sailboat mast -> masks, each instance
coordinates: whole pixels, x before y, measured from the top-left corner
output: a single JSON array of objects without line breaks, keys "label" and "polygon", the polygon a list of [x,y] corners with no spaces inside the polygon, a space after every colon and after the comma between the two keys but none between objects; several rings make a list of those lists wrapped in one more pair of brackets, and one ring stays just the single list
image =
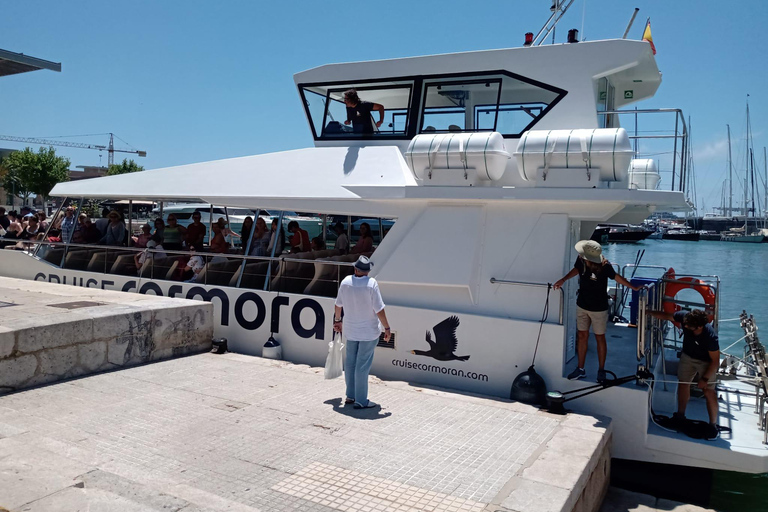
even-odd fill
[{"label": "sailboat mast", "polygon": [[[763,213],[764,221],[768,221],[768,160],[766,157],[766,148],[764,145],[764,177],[765,175],[764,184],[764,209]],[[764,227],[768,227],[768,226],[764,225]]]},{"label": "sailboat mast", "polygon": [[745,222],[744,226],[746,235],[747,222],[748,194],[749,166],[749,106],[747,101],[746,113],[747,112],[746,144],[745,161],[745,170],[744,193],[744,210]]},{"label": "sailboat mast", "polygon": [[732,163],[731,146],[730,127],[727,123],[728,143],[728,152],[729,186],[728,216],[731,217],[733,216],[733,194],[732,185],[733,181],[732,174]]}]

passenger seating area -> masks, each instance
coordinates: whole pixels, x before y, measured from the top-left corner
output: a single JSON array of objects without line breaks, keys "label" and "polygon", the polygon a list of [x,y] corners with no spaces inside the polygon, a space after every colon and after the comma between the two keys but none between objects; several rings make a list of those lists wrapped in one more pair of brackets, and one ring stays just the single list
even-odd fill
[{"label": "passenger seating area", "polygon": [[[283,255],[280,260],[266,261],[247,260],[222,255],[212,256],[198,275],[196,282],[204,285],[227,286],[243,288],[263,289],[268,273],[270,277],[268,289],[279,292],[334,297],[343,278],[353,273],[352,265],[340,265],[331,263],[353,263],[358,258],[357,254],[340,255],[336,248],[318,251]],[[73,247],[65,252],[64,248],[49,248],[41,258],[58,267],[64,258],[63,268],[68,269],[131,276],[139,275],[142,279],[157,279],[181,281],[183,277],[183,269],[188,258],[180,255],[173,255],[163,258],[147,259],[138,273],[133,259],[136,251],[95,249]]]}]

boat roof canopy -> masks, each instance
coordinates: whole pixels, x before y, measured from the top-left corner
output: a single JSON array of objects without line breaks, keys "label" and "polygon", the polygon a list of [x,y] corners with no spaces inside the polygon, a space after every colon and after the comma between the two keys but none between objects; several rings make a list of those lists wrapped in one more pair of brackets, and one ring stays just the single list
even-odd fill
[{"label": "boat roof canopy", "polygon": [[400,187],[417,184],[398,147],[389,146],[359,147],[312,148],[191,164],[127,174],[60,183],[53,188],[50,195],[60,197],[117,198],[137,200],[176,201],[184,199],[215,204],[250,204],[259,199],[359,199],[363,191],[372,187]]},{"label": "boat roof canopy", "polygon": [[0,77],[6,76],[44,69],[48,69],[54,71],[61,72],[61,63],[56,63],[22,54],[0,49]]}]

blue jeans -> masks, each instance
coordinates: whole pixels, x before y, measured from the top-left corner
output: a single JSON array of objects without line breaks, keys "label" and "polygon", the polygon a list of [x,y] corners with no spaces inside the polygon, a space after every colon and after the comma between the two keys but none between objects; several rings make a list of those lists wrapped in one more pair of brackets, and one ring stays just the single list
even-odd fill
[{"label": "blue jeans", "polygon": [[346,397],[352,399],[363,406],[368,405],[368,378],[374,355],[374,351],[379,339],[369,341],[361,341],[347,340],[345,366],[344,370],[346,385]]}]

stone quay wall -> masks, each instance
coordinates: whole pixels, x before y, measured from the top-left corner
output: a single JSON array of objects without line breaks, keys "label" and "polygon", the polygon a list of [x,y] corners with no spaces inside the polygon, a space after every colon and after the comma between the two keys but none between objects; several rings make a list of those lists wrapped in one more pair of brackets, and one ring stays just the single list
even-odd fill
[{"label": "stone quay wall", "polygon": [[[210,350],[213,333],[213,307],[211,303],[98,290],[92,290],[84,296],[72,296],[74,291],[61,285],[20,281],[36,288],[42,285],[55,292],[66,290],[69,296],[65,298],[58,294],[36,293],[37,297],[23,291],[12,293],[2,287],[9,281],[3,277],[0,281],[0,301],[7,302],[15,297],[19,301],[0,310],[0,394],[61,380]],[[62,304],[69,305],[72,309],[61,308]]]}]

